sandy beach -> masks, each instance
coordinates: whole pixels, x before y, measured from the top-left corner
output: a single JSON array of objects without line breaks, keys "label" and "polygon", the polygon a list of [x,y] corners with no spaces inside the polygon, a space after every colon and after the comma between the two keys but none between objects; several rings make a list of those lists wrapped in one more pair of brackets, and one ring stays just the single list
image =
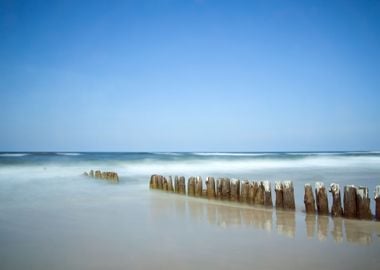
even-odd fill
[{"label": "sandy beach", "polygon": [[0,205],[0,269],[7,269],[162,269],[320,269],[376,269],[380,262],[378,255],[380,248],[380,222],[348,220],[337,218],[308,216],[300,210],[294,212],[278,211],[234,203],[207,200],[149,190],[148,185],[112,185],[77,177],[60,189],[55,186],[47,194],[44,186],[35,187],[36,192],[20,199],[16,190],[13,194],[14,200],[11,205]]}]

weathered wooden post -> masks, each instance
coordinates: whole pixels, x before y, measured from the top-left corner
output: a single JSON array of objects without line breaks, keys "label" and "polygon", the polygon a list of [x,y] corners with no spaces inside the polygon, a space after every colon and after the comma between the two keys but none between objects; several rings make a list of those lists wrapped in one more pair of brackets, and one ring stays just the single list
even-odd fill
[{"label": "weathered wooden post", "polygon": [[161,175],[157,175],[157,189],[158,189],[162,190],[163,188],[163,177]]},{"label": "weathered wooden post", "polygon": [[374,197],[376,204],[376,219],[379,220],[380,220],[380,185],[377,185],[375,188]]},{"label": "weathered wooden post", "polygon": [[151,175],[150,182],[150,188],[153,189],[157,189],[157,184],[156,175]]},{"label": "weathered wooden post", "polygon": [[188,182],[187,193],[188,191],[188,196],[195,196],[195,178],[193,177],[189,177]]},{"label": "weathered wooden post", "polygon": [[162,181],[163,185],[162,183],[163,189],[162,187],[163,191],[168,191],[168,181],[166,177],[162,177],[164,179]]},{"label": "weathered wooden post", "polygon": [[179,193],[179,180],[178,176],[175,176],[174,185],[174,191],[175,193]]},{"label": "weathered wooden post", "polygon": [[230,186],[230,200],[233,201],[239,201],[240,193],[240,180],[236,179],[231,179]]},{"label": "weathered wooden post", "polygon": [[218,199],[222,199],[222,180],[220,177],[218,180],[217,178],[216,187],[216,196]]},{"label": "weathered wooden post", "polygon": [[304,187],[304,198],[305,210],[307,214],[315,214],[316,210],[315,209],[315,204],[314,193],[311,185],[309,184],[305,184]]},{"label": "weathered wooden post", "polygon": [[229,200],[230,198],[230,179],[228,178],[222,178],[222,190],[221,194],[222,200]]},{"label": "weathered wooden post", "polygon": [[98,170],[96,171],[95,172],[95,178],[101,179],[99,178],[103,177],[101,176],[101,172],[102,171]]},{"label": "weathered wooden post", "polygon": [[352,185],[348,186],[345,186],[344,189],[344,217],[349,218],[356,218],[357,214],[356,203],[356,187]]},{"label": "weathered wooden post", "polygon": [[319,215],[328,215],[329,212],[328,207],[328,201],[327,192],[323,182],[316,182],[315,186],[316,202],[317,207],[317,211]]},{"label": "weathered wooden post", "polygon": [[203,189],[202,192],[202,198],[208,198],[207,191],[207,189]]},{"label": "weathered wooden post", "polygon": [[295,210],[295,204],[294,193],[294,189],[292,181],[284,181],[283,184],[283,199],[284,209],[289,210]]},{"label": "weathered wooden post", "polygon": [[276,181],[275,184],[275,189],[276,199],[275,204],[276,208],[280,209],[284,207],[283,200],[283,185],[280,181]]},{"label": "weathered wooden post", "polygon": [[264,205],[264,187],[262,182],[260,180],[259,182],[255,182],[254,188],[256,189],[255,204]]},{"label": "weathered wooden post", "polygon": [[181,194],[186,195],[186,187],[185,178],[184,176],[180,176],[178,180],[178,193]]},{"label": "weathered wooden post", "polygon": [[334,217],[341,217],[343,214],[343,210],[341,204],[341,199],[340,188],[339,184],[333,183],[330,186],[330,190],[329,190],[332,194],[333,203],[332,206],[331,211],[331,215]]},{"label": "weathered wooden post", "polygon": [[264,189],[264,205],[267,206],[273,207],[272,197],[271,190],[271,183],[268,181],[264,181],[262,182]]},{"label": "weathered wooden post", "polygon": [[172,177],[173,176],[169,176],[167,182],[168,192],[174,192]]},{"label": "weathered wooden post", "polygon": [[249,182],[248,198],[248,203],[253,204],[255,200],[255,194],[253,186],[254,182]]},{"label": "weathered wooden post", "polygon": [[202,188],[203,190],[202,183],[202,179],[199,175],[197,178],[196,176],[195,183],[195,197],[202,197]]},{"label": "weathered wooden post", "polygon": [[367,187],[359,186],[356,190],[356,199],[357,213],[357,217],[360,219],[364,219],[371,220],[372,218],[372,214],[370,208],[370,201],[368,189]]},{"label": "weathered wooden post", "polygon": [[243,180],[241,184],[241,189],[240,202],[247,203],[249,200],[249,181],[245,180]]},{"label": "weathered wooden post", "polygon": [[256,192],[254,187],[254,183],[249,183],[249,187],[248,202],[251,204],[255,203],[254,202],[255,194]]},{"label": "weathered wooden post", "polygon": [[216,195],[215,188],[215,181],[213,177],[207,177],[206,180],[207,194],[207,198],[210,199],[215,199]]}]

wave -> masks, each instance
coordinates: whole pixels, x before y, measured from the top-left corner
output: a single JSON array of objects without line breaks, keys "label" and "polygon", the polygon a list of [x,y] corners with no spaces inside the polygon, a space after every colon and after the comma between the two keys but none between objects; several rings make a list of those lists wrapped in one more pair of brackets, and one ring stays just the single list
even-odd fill
[{"label": "wave", "polygon": [[31,154],[27,153],[2,153],[1,155],[0,153],[0,157],[21,157],[26,156]]},{"label": "wave", "polygon": [[304,169],[338,169],[342,170],[351,169],[362,169],[364,170],[373,169],[377,170],[380,166],[380,157],[375,156],[364,156],[359,157],[351,156],[307,156],[300,159],[293,160],[284,158],[266,159],[231,159],[227,160],[223,159],[211,159],[205,160],[197,159],[169,161],[158,160],[153,162],[149,161],[129,163],[122,163],[118,165],[124,169],[128,174],[137,175],[141,175],[155,173],[173,173],[189,175],[193,174],[224,173],[234,173],[241,174],[276,170],[285,171],[283,170]]},{"label": "wave", "polygon": [[65,153],[67,152],[61,153],[63,152],[59,153],[61,152],[55,154],[57,154],[57,155],[72,156],[78,156],[82,154],[80,153]]},{"label": "wave", "polygon": [[[380,173],[380,156],[358,156],[354,155],[340,156],[323,156],[313,155],[309,156],[305,155],[295,159],[287,157],[283,155],[268,157],[249,157],[245,158],[233,157],[226,158],[222,156],[206,157],[202,158],[192,154],[184,154],[176,159],[156,158],[127,159],[123,156],[116,155],[115,158],[111,157],[95,156],[87,158],[70,160],[64,159],[58,159],[42,158],[28,160],[20,159],[20,163],[17,159],[0,163],[0,178],[5,177],[12,178],[13,176],[29,178],[33,176],[40,177],[73,177],[81,175],[85,171],[99,169],[103,171],[116,171],[123,177],[145,177],[152,174],[177,175],[182,175],[186,176],[195,175],[236,175],[237,177],[242,175],[269,174],[276,174],[281,175],[287,173],[297,175],[302,175],[314,172],[318,175],[323,175],[329,173],[333,175],[345,175],[349,176],[353,171],[357,175],[372,173],[371,179]],[[26,153],[1,153],[0,157],[5,155],[18,156],[28,154]],[[61,153],[65,155],[78,154],[80,153]]]},{"label": "wave", "polygon": [[194,152],[191,154],[199,156],[262,156],[275,155],[279,155],[276,153],[242,153],[224,152]]},{"label": "wave", "polygon": [[166,155],[175,156],[179,156],[183,155],[183,153],[173,152],[153,152],[149,154],[158,155]]}]

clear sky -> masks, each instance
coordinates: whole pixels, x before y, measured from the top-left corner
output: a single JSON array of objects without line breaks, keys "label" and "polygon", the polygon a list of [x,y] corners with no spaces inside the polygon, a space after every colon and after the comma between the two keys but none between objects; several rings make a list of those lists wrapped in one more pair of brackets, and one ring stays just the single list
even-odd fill
[{"label": "clear sky", "polygon": [[0,150],[5,151],[247,151],[380,150],[380,1],[167,1],[24,1],[0,0]]}]

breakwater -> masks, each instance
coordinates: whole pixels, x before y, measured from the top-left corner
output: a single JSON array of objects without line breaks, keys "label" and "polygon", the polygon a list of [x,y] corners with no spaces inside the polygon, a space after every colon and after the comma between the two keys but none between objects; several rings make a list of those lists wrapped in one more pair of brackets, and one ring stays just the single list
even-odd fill
[{"label": "breakwater", "polygon": [[[202,177],[189,177],[186,184],[186,178],[182,176],[174,176],[174,183],[172,176],[152,175],[149,184],[150,188],[178,194],[214,200],[222,200],[243,203],[253,205],[260,205],[264,207],[274,207],[278,209],[293,211],[296,209],[295,204],[293,181],[278,181],[274,182],[274,193],[275,201],[273,204],[272,193],[272,185],[270,181],[253,181],[225,178],[219,178],[215,180],[213,177],[207,177],[203,186],[203,181]],[[343,205],[340,185],[336,183],[332,183],[327,189],[323,182],[316,182],[313,189],[312,185],[308,183],[304,185],[304,199],[305,211],[307,214],[330,215],[334,217],[341,217],[353,219],[375,220],[380,220],[380,186],[376,186],[374,194],[374,198],[376,206],[374,216],[371,212],[370,205],[369,187],[349,185],[343,187]],[[328,193],[331,193],[333,203],[330,209],[328,201]]]}]

